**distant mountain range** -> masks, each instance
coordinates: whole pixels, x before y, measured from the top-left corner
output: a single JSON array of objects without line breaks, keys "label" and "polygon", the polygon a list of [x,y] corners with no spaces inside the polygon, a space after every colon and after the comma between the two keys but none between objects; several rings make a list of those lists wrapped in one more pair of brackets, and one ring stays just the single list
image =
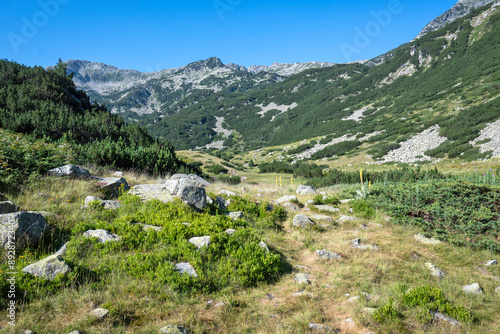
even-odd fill
[{"label": "distant mountain range", "polygon": [[[348,64],[310,63],[244,67],[236,64],[224,64],[215,57],[179,68],[150,73],[119,69],[108,65],[74,60],[67,61],[68,71],[73,72],[76,85],[87,92],[92,99],[104,104],[127,121],[144,124],[153,135],[169,140],[177,149],[210,148],[229,148],[234,152],[307,140],[301,158],[334,156],[367,152],[375,159],[389,160],[393,151],[400,150],[394,161],[415,161],[443,157],[482,158],[496,154],[496,138],[491,127],[500,116],[499,100],[500,86],[500,2],[461,0],[449,11],[427,25],[416,39],[372,60]],[[416,139],[421,148],[408,155],[402,151]],[[330,154],[320,154],[321,150],[331,150]],[[285,154],[282,158],[296,159]]]}]

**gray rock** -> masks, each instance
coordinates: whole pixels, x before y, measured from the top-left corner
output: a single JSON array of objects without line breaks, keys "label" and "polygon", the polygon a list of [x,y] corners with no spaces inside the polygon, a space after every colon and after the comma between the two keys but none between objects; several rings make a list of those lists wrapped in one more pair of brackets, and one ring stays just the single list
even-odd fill
[{"label": "gray rock", "polygon": [[64,257],[64,256],[66,252],[67,246],[69,242],[66,242],[64,245],[59,248],[54,255],[58,255],[62,257]]},{"label": "gray rock", "polygon": [[97,308],[89,312],[89,315],[98,319],[98,320],[102,320],[108,316],[109,312],[109,310],[102,308]]},{"label": "gray rock", "polygon": [[0,238],[1,246],[5,249],[14,245],[18,250],[26,246],[34,248],[45,234],[50,228],[45,219],[40,213],[23,211],[12,213],[0,215]]},{"label": "gray rock", "polygon": [[120,236],[111,233],[107,231],[102,229],[97,229],[99,230],[90,230],[86,231],[83,235],[84,237],[93,238],[97,238],[100,243],[112,242],[116,242],[120,240]]},{"label": "gray rock", "polygon": [[120,193],[120,191],[128,191],[130,188],[126,180],[122,177],[110,177],[102,178],[96,177],[93,179],[97,180],[98,187],[108,195],[111,196],[118,196]]},{"label": "gray rock", "polygon": [[191,264],[184,262],[185,263],[181,263],[175,264],[174,269],[176,271],[180,273],[181,274],[187,274],[194,277],[198,277],[198,276],[194,268],[194,267],[191,266]]},{"label": "gray rock", "polygon": [[219,207],[220,209],[225,210],[227,208],[227,204],[225,199],[219,196],[217,196],[215,200],[215,202]]},{"label": "gray rock", "polygon": [[341,215],[341,216],[337,221],[339,223],[341,223],[345,221],[350,221],[355,220],[358,218],[349,216]]},{"label": "gray rock", "polygon": [[296,196],[294,195],[286,195],[288,196],[284,196],[276,200],[277,203],[282,204],[286,203],[287,202],[298,202],[298,200]]},{"label": "gray rock", "polygon": [[233,196],[237,196],[237,194],[231,191],[227,190],[222,190],[218,192],[217,195],[221,195],[229,197]]},{"label": "gray rock", "polygon": [[496,287],[495,292],[496,294],[500,294],[500,287]]},{"label": "gray rock", "polygon": [[140,197],[144,201],[148,201],[153,199],[157,199],[162,202],[166,203],[174,201],[174,198],[167,189],[166,184],[142,184],[144,185],[139,185],[132,187],[128,194]]},{"label": "gray rock", "polygon": [[264,241],[260,241],[262,242],[258,242],[260,243],[258,244],[260,248],[261,248],[267,252],[269,252],[269,249],[267,245]]},{"label": "gray rock", "polygon": [[299,185],[297,189],[296,193],[302,195],[316,194],[316,190],[313,187],[305,185]]},{"label": "gray rock", "polygon": [[54,254],[39,261],[23,268],[22,271],[38,277],[42,277],[46,279],[51,281],[55,279],[57,275],[61,274],[64,275],[71,270],[67,263],[63,259],[60,255]]},{"label": "gray rock", "polygon": [[307,216],[302,214],[297,214],[293,219],[293,226],[296,227],[302,228],[306,228],[310,226],[315,225],[315,223],[311,220]]},{"label": "gray rock", "polygon": [[228,215],[230,218],[234,220],[241,219],[243,218],[243,212],[241,211],[237,211],[235,212],[230,212]]},{"label": "gray rock", "polygon": [[326,333],[330,332],[334,332],[334,330],[330,327],[322,324],[310,323],[309,324],[309,329],[314,330],[312,331],[326,332]]},{"label": "gray rock", "polygon": [[429,262],[425,263],[425,266],[431,271],[431,275],[439,278],[443,278],[445,276],[443,272],[437,267],[433,264]]},{"label": "gray rock", "polygon": [[460,326],[461,324],[462,323],[453,318],[447,316],[441,313],[437,312],[432,312],[431,310],[431,313],[433,317],[433,321],[443,321],[453,326]]},{"label": "gray rock", "polygon": [[366,244],[368,245],[353,245],[352,247],[356,249],[363,250],[378,250],[379,248],[378,246],[374,245]]},{"label": "gray rock", "polygon": [[315,208],[319,210],[319,211],[323,211],[335,213],[341,212],[339,208],[335,208],[331,206],[327,205],[315,205]]},{"label": "gray rock", "polygon": [[356,323],[350,318],[349,318],[344,321],[351,324],[352,324]]},{"label": "gray rock", "polygon": [[440,244],[441,242],[440,240],[433,238],[428,238],[420,234],[416,234],[415,236],[414,234],[414,238],[418,241],[424,244],[434,245],[436,244]]},{"label": "gray rock", "polygon": [[331,260],[333,259],[337,259],[337,260],[342,258],[342,256],[340,255],[324,249],[322,250],[317,250],[316,253],[317,256],[323,259]]},{"label": "gray rock", "polygon": [[195,182],[198,186],[207,187],[211,185],[211,183],[209,182],[197,175],[191,174],[189,174],[188,177],[191,180]]},{"label": "gray rock", "polygon": [[161,327],[160,332],[162,334],[187,334],[188,332],[185,328],[184,326],[170,325],[167,326],[162,328]]},{"label": "gray rock", "polygon": [[48,175],[59,177],[68,176],[74,177],[89,178],[91,175],[89,171],[88,170],[78,166],[73,165],[69,164],[71,165],[67,165],[52,169],[47,172]]},{"label": "gray rock", "polygon": [[4,214],[13,213],[19,211],[19,207],[12,202],[10,201],[1,201],[0,204],[0,214]]},{"label": "gray rock", "polygon": [[113,200],[104,200],[103,199],[102,204],[104,208],[105,209],[110,210],[114,210],[120,208],[121,206],[120,202]]},{"label": "gray rock", "polygon": [[358,302],[361,298],[361,296],[352,296],[354,297],[350,297],[347,301],[347,302],[352,303]]},{"label": "gray rock", "polygon": [[227,233],[229,235],[233,235],[236,231],[235,229],[228,229],[224,232]]},{"label": "gray rock", "polygon": [[189,242],[194,245],[199,249],[200,249],[203,247],[207,247],[209,246],[211,241],[211,237],[209,236],[203,236],[201,237],[194,237],[189,239]]},{"label": "gray rock", "polygon": [[165,184],[171,195],[179,198],[185,203],[195,208],[200,210],[204,209],[207,205],[206,198],[206,192],[203,187],[197,186],[195,182],[189,179],[180,179],[176,180],[168,180]]},{"label": "gray rock", "polygon": [[377,308],[365,307],[364,308],[363,306],[362,311],[368,314],[372,314],[376,312],[377,310]]},{"label": "gray rock", "polygon": [[463,287],[463,291],[468,294],[483,294],[484,291],[483,290],[477,283],[472,283],[474,284],[468,285]]},{"label": "gray rock", "polygon": [[209,203],[210,205],[214,203],[214,200],[209,196],[207,196],[206,200],[208,205]]},{"label": "gray rock", "polygon": [[333,222],[333,220],[331,217],[324,215],[315,214],[312,214],[308,215],[311,220],[317,223],[324,222]]},{"label": "gray rock", "polygon": [[102,204],[102,200],[100,198],[93,196],[88,196],[85,198],[84,205],[85,208],[89,208],[91,204],[92,203],[94,202],[99,204],[100,205]]},{"label": "gray rock", "polygon": [[123,172],[119,171],[117,171],[112,175],[115,177],[123,177]]},{"label": "gray rock", "polygon": [[163,228],[161,227],[151,225],[140,223],[131,223],[131,225],[137,225],[142,226],[143,230],[143,231],[152,230],[159,232],[161,232]]},{"label": "gray rock", "polygon": [[295,293],[293,293],[293,296],[300,297],[311,297],[311,298],[315,296],[312,293],[302,290],[300,291],[299,291]]},{"label": "gray rock", "polygon": [[310,284],[309,277],[311,275],[304,273],[299,273],[295,275],[295,282],[298,284]]},{"label": "gray rock", "polygon": [[300,208],[296,205],[292,203],[288,202],[287,202],[283,204],[283,208],[284,206],[285,210],[290,211],[300,211]]},{"label": "gray rock", "polygon": [[304,205],[306,207],[310,207],[308,206],[314,205],[315,201],[314,203],[314,200],[310,199],[309,200],[308,199]]},{"label": "gray rock", "polygon": [[339,201],[343,204],[350,203],[348,202],[355,200],[353,199],[344,199]]},{"label": "gray rock", "polygon": [[37,334],[33,331],[28,329],[26,330],[22,330],[22,332],[20,333],[25,334]]},{"label": "gray rock", "polygon": [[496,265],[499,263],[495,260],[492,260],[488,262],[484,265],[487,266]]},{"label": "gray rock", "polygon": [[352,243],[354,245],[360,245],[361,243],[361,239],[360,238],[354,239],[349,242]]}]

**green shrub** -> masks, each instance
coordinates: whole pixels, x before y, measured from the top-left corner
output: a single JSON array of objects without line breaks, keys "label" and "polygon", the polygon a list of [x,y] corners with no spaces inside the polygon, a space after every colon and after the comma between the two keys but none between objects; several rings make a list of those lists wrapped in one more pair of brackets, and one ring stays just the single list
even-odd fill
[{"label": "green shrub", "polygon": [[375,216],[376,210],[374,206],[363,199],[357,199],[355,200],[350,202],[349,204],[353,209],[354,212],[362,216],[363,218],[368,219],[372,218]]},{"label": "green shrub", "polygon": [[205,170],[210,173],[217,175],[222,174],[227,174],[228,172],[228,170],[224,167],[220,165],[216,164],[212,164],[212,165],[205,166]]},{"label": "green shrub", "polygon": [[328,204],[332,205],[336,205],[340,204],[340,200],[337,197],[333,196],[325,196],[318,194],[319,195],[315,195],[313,199],[315,205]]},{"label": "green shrub", "polygon": [[379,308],[374,312],[373,317],[377,322],[382,323],[396,319],[401,318],[402,314],[395,309],[393,305],[393,301],[392,297],[389,301],[389,303]]},{"label": "green shrub", "polygon": [[221,182],[232,185],[240,184],[241,182],[241,177],[237,176],[227,175],[222,174],[218,176],[217,176],[216,180],[220,182]]}]

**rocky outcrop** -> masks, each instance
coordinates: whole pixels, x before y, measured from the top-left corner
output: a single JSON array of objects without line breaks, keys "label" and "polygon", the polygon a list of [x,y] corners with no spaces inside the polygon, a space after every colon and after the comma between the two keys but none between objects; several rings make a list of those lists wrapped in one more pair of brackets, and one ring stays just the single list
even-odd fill
[{"label": "rocky outcrop", "polygon": [[145,184],[139,185],[133,187],[128,194],[140,197],[142,200],[147,201],[154,199],[157,199],[165,203],[172,202],[174,198],[167,189],[166,184]]},{"label": "rocky outcrop", "polygon": [[45,234],[50,228],[45,219],[40,213],[34,212],[28,212],[22,211],[13,213],[5,214],[0,215],[0,238],[1,246],[6,249],[15,245],[17,250],[26,246],[35,247]]},{"label": "rocky outcrop", "polygon": [[168,180],[165,184],[167,189],[172,196],[180,198],[183,202],[195,208],[200,210],[204,209],[207,205],[206,197],[206,192],[204,188],[197,185],[195,181],[188,179],[183,178],[181,179],[174,179]]},{"label": "rocky outcrop", "polygon": [[90,172],[86,169],[79,166],[77,166],[69,164],[69,165],[62,166],[48,171],[47,174],[51,176],[61,177],[65,176],[74,177],[84,178],[88,178],[91,176]]},{"label": "rocky outcrop", "polygon": [[63,275],[70,272],[71,268],[69,266],[59,254],[55,254],[37,262],[27,266],[22,269],[22,271],[38,277],[42,277],[46,279],[51,281],[55,279],[59,275]]},{"label": "rocky outcrop", "polygon": [[120,240],[120,238],[118,235],[111,233],[108,231],[101,229],[97,229],[99,230],[90,230],[86,231],[83,235],[84,237],[93,238],[97,238],[100,243],[112,242],[116,242]]}]

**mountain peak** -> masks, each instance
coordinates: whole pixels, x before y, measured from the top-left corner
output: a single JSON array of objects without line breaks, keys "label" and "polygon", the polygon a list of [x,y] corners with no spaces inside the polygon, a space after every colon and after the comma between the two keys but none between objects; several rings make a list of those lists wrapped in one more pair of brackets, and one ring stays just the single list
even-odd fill
[{"label": "mountain peak", "polygon": [[429,23],[424,28],[419,34],[416,38],[417,39],[421,37],[429,32],[437,30],[444,27],[445,25],[454,21],[457,19],[467,15],[474,9],[484,6],[491,3],[496,0],[459,0],[452,8]]}]

